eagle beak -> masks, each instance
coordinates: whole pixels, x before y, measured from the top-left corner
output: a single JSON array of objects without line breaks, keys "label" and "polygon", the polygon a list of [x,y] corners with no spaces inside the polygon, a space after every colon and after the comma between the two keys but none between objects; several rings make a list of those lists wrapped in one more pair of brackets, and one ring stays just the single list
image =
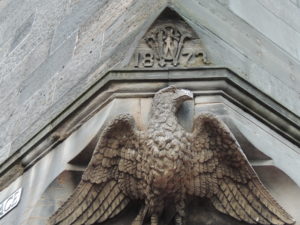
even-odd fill
[{"label": "eagle beak", "polygon": [[179,100],[179,98],[182,102],[184,101],[193,99],[193,93],[191,91],[184,89],[179,89],[178,91],[178,95],[177,100]]}]

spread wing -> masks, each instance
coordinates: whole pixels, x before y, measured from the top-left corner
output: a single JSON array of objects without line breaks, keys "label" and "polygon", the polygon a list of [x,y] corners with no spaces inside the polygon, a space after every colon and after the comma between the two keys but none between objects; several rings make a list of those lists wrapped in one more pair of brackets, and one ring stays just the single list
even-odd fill
[{"label": "spread wing", "polygon": [[123,210],[130,201],[129,196],[135,197],[138,195],[136,177],[136,162],[137,152],[139,145],[139,132],[135,128],[134,120],[131,115],[120,115],[111,122],[103,131],[96,146],[91,160],[83,175],[80,183],[71,196],[55,213],[49,220],[48,225],[76,225],[100,223],[108,219],[113,217]]},{"label": "spread wing", "polygon": [[203,197],[207,197],[211,199],[213,204],[218,210],[239,220],[254,224],[293,224],[294,220],[273,198],[260,181],[257,175],[249,163],[236,140],[224,123],[211,114],[201,114],[194,122],[194,128],[192,136],[192,147],[193,161],[187,186],[188,194]]}]

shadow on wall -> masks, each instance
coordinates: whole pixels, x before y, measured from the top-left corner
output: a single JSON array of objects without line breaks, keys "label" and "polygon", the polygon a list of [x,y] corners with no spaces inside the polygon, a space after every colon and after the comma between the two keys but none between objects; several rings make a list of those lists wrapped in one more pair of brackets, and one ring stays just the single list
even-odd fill
[{"label": "shadow on wall", "polygon": [[71,194],[79,182],[81,178],[82,172],[74,171],[64,171],[50,184],[46,190],[41,196],[40,200],[36,204],[34,208],[31,212],[29,219],[23,224],[38,225],[46,225],[48,219],[59,207]]}]

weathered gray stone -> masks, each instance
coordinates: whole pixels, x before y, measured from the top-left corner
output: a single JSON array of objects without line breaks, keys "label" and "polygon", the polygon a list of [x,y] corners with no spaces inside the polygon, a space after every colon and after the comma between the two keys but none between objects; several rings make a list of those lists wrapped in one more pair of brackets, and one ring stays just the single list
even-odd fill
[{"label": "weathered gray stone", "polygon": [[[19,115],[15,117],[13,128],[13,136],[18,137],[19,141],[14,141],[13,146],[14,151],[17,150],[16,147],[20,147],[32,134],[37,132],[57,115],[63,110],[66,104],[70,104],[73,100],[77,98],[73,91],[78,94],[83,90],[77,86],[77,88],[71,88],[76,84],[84,88],[91,85],[93,80],[87,80],[90,82],[86,83],[80,80],[82,76],[84,80],[89,78],[85,75],[88,73],[92,73],[97,67],[99,60],[104,60],[100,57],[103,46],[98,44],[103,42],[103,35],[98,33],[93,29],[96,24],[92,24],[89,31],[85,26],[84,32],[92,32],[99,36],[94,36],[94,41],[90,40],[82,40],[79,38],[83,36],[79,35],[75,52],[71,62],[59,73],[56,73],[44,86],[44,88],[39,90],[32,99],[28,100],[23,106],[21,106]],[[111,9],[120,10],[129,14],[123,7],[127,7],[127,1],[122,4],[120,8],[116,6],[120,6],[120,2],[116,2],[111,5]],[[114,64],[118,62],[114,57],[109,57],[112,54],[111,49],[107,49],[107,52],[105,58],[111,60]],[[101,20],[107,28],[111,23],[110,17],[107,16]],[[108,69],[101,71],[101,74],[96,72],[96,76],[103,75]],[[85,41],[89,41],[92,45],[82,45]],[[47,101],[45,97],[50,95],[51,101]],[[38,120],[39,116],[38,115],[42,116],[43,120]],[[108,67],[112,64],[108,63],[104,66]],[[48,110],[50,105],[53,110]],[[140,7],[140,5],[136,5],[136,9]],[[70,91],[70,87],[72,91],[71,93],[65,93]],[[31,88],[28,93],[32,93]],[[125,42],[120,41],[121,45]],[[120,54],[124,54],[124,52],[119,52]],[[34,83],[33,86],[38,87]],[[43,113],[47,110],[47,114]],[[32,122],[36,122],[34,126]],[[120,55],[118,60],[121,60]],[[25,121],[26,126],[23,125]],[[43,75],[39,75],[43,78]],[[33,78],[31,81],[35,81]],[[91,53],[89,52],[93,49]]]},{"label": "weathered gray stone", "polygon": [[[5,23],[8,27],[12,27],[15,31],[24,21],[23,18],[27,18],[33,13],[34,9],[37,9],[35,13],[35,21],[33,24],[30,32],[26,39],[27,41],[22,42],[6,57],[0,62],[0,77],[8,76],[11,71],[23,61],[26,56],[42,42],[48,38],[53,32],[53,27],[58,24],[61,18],[64,14],[67,2],[66,0],[61,1],[57,0],[53,1],[39,1],[33,0],[26,5],[26,9],[22,9],[20,6],[15,8],[21,11],[12,13],[13,16],[8,18],[16,18],[20,20],[19,25],[17,28],[14,21],[9,21]],[[8,32],[2,31],[6,33]]]},{"label": "weathered gray stone", "polygon": [[296,30],[299,34],[300,30],[300,24],[298,14],[299,16],[300,10],[298,6],[297,8],[297,2],[300,3],[300,1],[298,0],[294,0],[294,5],[291,1],[271,0],[258,0],[258,3],[262,5],[263,7],[271,12],[277,17],[284,22],[285,22],[286,26],[289,26]]},{"label": "weathered gray stone", "polygon": [[[36,120],[35,131],[44,125],[62,110],[84,90],[91,85],[104,74],[107,70],[124,64],[124,58],[128,61],[127,51],[132,52],[134,43],[140,38],[155,17],[163,6],[163,2],[148,3],[140,2],[134,3],[130,1],[108,1],[95,12],[91,8],[92,1],[85,5],[80,1],[66,6],[61,2],[60,10],[50,15],[52,4],[46,9],[47,5],[38,5],[37,15],[29,36],[24,43],[30,42],[32,38],[37,40],[35,34],[42,38],[55,28],[55,24],[61,23],[55,32],[55,40],[61,40],[72,33],[75,25],[80,28],[74,56],[66,68],[55,74],[49,79],[45,76],[48,85],[39,86],[37,94],[23,106],[21,112],[16,114],[12,109],[17,108],[17,104],[26,100],[34,91],[26,97],[21,92],[20,102],[15,100],[16,94],[11,95],[9,91],[2,92],[8,100],[11,96],[10,110],[6,111],[4,118],[14,113],[6,126],[14,127],[9,136],[17,137],[21,130],[26,130],[21,121],[26,120],[27,126]],[[280,102],[284,102],[291,109],[298,109],[293,102],[299,97],[288,86],[296,87],[298,83],[289,78],[284,80],[281,74],[287,74],[286,66],[278,67],[282,61],[273,65],[260,61],[264,67],[258,65],[259,59],[274,61],[269,55],[263,58],[255,57],[250,62],[248,57],[252,57],[255,50],[242,53],[239,47],[243,47],[243,51],[251,46],[238,45],[230,39],[225,39],[229,32],[220,33],[222,38],[218,38],[201,27],[193,25],[200,35],[206,32],[206,43],[210,49],[210,57],[218,64],[224,64],[229,66],[260,88],[264,88],[268,94],[272,96]],[[206,14],[208,18],[215,15],[213,10],[223,10],[223,14],[236,23],[235,15],[229,12],[226,15],[226,9],[222,6],[210,1],[208,2],[202,1],[202,4],[210,10],[211,14]],[[19,83],[21,78],[11,77],[10,82],[1,83],[8,89],[14,90],[14,83]],[[44,16],[51,25],[46,23],[37,34],[37,29],[47,20],[41,20],[41,12],[45,12]],[[269,89],[265,89],[265,83],[260,82],[260,76],[266,77],[265,82],[272,82]],[[277,90],[284,90],[290,92],[289,96],[296,96],[288,99]],[[5,66],[1,67],[5,71],[14,67],[6,60]],[[19,51],[22,45],[15,50],[16,60],[24,53]],[[49,114],[43,120],[37,121],[46,109]],[[184,4],[191,8],[199,9],[200,5],[191,5],[192,1]],[[290,78],[297,79],[294,74],[298,69],[294,65]],[[256,34],[244,24],[236,30],[247,29]],[[32,116],[21,116],[26,112],[32,112]],[[52,107],[53,111],[46,108],[55,103]],[[67,24],[71,25],[72,29],[68,31]],[[274,73],[278,78],[280,82],[273,78]],[[32,68],[37,67],[33,62],[32,66],[26,66]],[[81,9],[77,8],[82,3],[84,7]],[[118,53],[110,57],[113,51]],[[228,40],[235,45],[228,45]],[[22,81],[28,79],[26,74]],[[150,16],[150,20],[142,21]],[[34,77],[28,80],[35,81]],[[216,33],[211,26],[208,27]],[[276,51],[270,56],[276,55]],[[129,33],[132,36],[126,37]],[[86,12],[84,16],[79,16]],[[64,37],[64,28],[66,32]],[[227,41],[222,44],[223,40]],[[220,47],[215,43],[219,43]],[[42,79],[37,82],[42,82]]]},{"label": "weathered gray stone", "polygon": [[54,35],[52,44],[51,48],[51,52],[56,50],[58,46],[62,44],[64,41],[66,39],[76,31],[82,24],[84,22],[89,18],[96,12],[101,9],[102,6],[106,3],[108,2],[104,1],[92,0],[85,1],[87,0],[83,0],[79,1],[75,1],[68,9],[66,15],[60,23],[55,30],[55,35]]},{"label": "weathered gray stone", "polygon": [[[230,11],[225,8],[221,5],[212,1],[204,0],[200,0],[196,1],[192,0],[185,4],[179,0],[174,2],[176,9],[184,18],[187,13],[191,17],[185,18],[193,27],[196,30],[203,29],[211,33],[217,38],[216,42],[225,42],[225,48],[232,48],[240,54],[247,58],[248,63],[255,63],[267,70],[274,76],[275,76],[288,86],[299,92],[300,77],[298,76],[296,71],[300,70],[300,65],[299,60],[296,60],[290,57],[259,32],[250,26]],[[230,57],[230,55],[224,55],[224,57]],[[248,74],[246,69],[243,73]],[[240,32],[242,31],[248,31],[246,32]]]},{"label": "weathered gray stone", "polygon": [[300,1],[298,0],[290,0],[290,2],[292,2],[295,6],[300,7]]},{"label": "weathered gray stone", "polygon": [[[92,19],[93,23],[89,24],[89,27],[83,25],[84,29],[84,35],[79,34],[74,55],[70,61],[63,70],[53,76],[31,99],[27,101],[25,105],[21,106],[19,115],[15,117],[14,121],[12,136],[19,138],[12,145],[15,152],[19,148],[35,133],[36,133],[57,115],[68,105],[77,98],[76,92],[79,95],[84,90],[92,85],[95,81],[105,74],[108,68],[113,68],[113,65],[118,63],[123,60],[126,53],[123,49],[129,47],[135,37],[127,37],[120,34],[120,40],[115,40],[117,46],[111,47],[105,47],[105,53],[102,46],[104,35],[97,33],[97,20]],[[111,2],[111,8],[127,14],[133,13],[130,11],[126,11],[124,7],[128,7],[127,2],[123,3],[119,9],[120,2]],[[105,27],[109,27],[113,21],[105,14],[101,21]],[[136,4],[134,9],[140,9],[142,3]],[[131,18],[132,23],[139,23],[140,21]],[[145,12],[141,11],[139,16],[145,16]],[[97,68],[104,61],[104,67]],[[116,53],[111,57],[114,47]],[[107,37],[106,40],[110,40],[114,37]],[[144,5],[144,10],[148,9],[147,5]],[[94,35],[94,40],[92,40],[90,35]],[[51,99],[51,101],[47,101],[46,97]],[[152,4],[151,2],[148,2],[148,6]],[[132,24],[132,28],[137,25]],[[89,43],[89,45],[84,45],[84,43]],[[90,77],[86,76],[90,73]],[[151,14],[151,11],[146,12]],[[51,105],[51,110],[48,109]],[[92,54],[90,52],[92,48]]]},{"label": "weathered gray stone", "polygon": [[9,52],[11,47],[12,39],[12,37],[10,40],[3,42],[5,43],[0,43],[0,62],[2,58],[6,56]]},{"label": "weathered gray stone", "polygon": [[73,34],[70,38],[66,40],[60,48],[54,53],[30,75],[28,79],[21,83],[19,90],[21,94],[20,96],[19,103],[21,104],[31,97],[31,95],[37,91],[42,86],[56,73],[63,69],[67,63],[71,60],[75,46],[77,34]]},{"label": "weathered gray stone", "polygon": [[30,75],[32,73],[39,67],[41,63],[45,61],[48,56],[48,53],[50,45],[50,39],[46,39],[46,40],[42,42],[24,58],[22,62],[16,66],[12,72],[2,78],[0,84],[0,88],[3,92],[0,92],[0,103],[8,102],[7,101],[7,97],[9,97],[10,95],[10,100],[12,100],[11,95],[11,93],[17,90],[19,85],[23,80],[28,78]]},{"label": "weathered gray stone", "polygon": [[[261,32],[278,45],[285,51],[290,54],[298,60],[300,60],[300,43],[296,41],[300,39],[300,33],[296,31],[289,26],[277,17],[270,13],[266,8],[261,6],[257,1],[249,1],[245,2],[240,0],[235,0],[229,2],[229,8],[241,18]],[[263,22],[267,20],[269,22]],[[295,17],[299,19],[300,21],[299,17]]]},{"label": "weathered gray stone", "polygon": [[[214,64],[227,66],[233,69],[244,78],[273,98],[280,102],[284,102],[290,109],[300,115],[300,108],[294,104],[295,99],[300,99],[300,93],[288,87],[285,83],[274,76],[259,65],[251,61],[249,61],[249,57],[241,53],[236,49],[219,39],[212,33],[203,28],[194,26],[195,30],[202,38],[201,38],[207,52],[209,58]],[[290,93],[284,96],[282,93]]]},{"label": "weathered gray stone", "polygon": [[10,149],[11,149],[11,145],[10,143],[8,144],[7,145],[3,147],[1,146],[0,162],[0,164],[9,157]]},{"label": "weathered gray stone", "polygon": [[13,1],[7,2],[7,5],[0,9],[0,42],[1,44],[12,37],[15,32],[21,25],[24,21],[24,17],[25,18],[31,15],[34,10],[34,8],[30,8],[31,4],[26,4],[24,1],[20,0],[15,0],[17,1]]},{"label": "weathered gray stone", "polygon": [[[294,95],[298,102],[299,96],[299,90],[300,78],[297,74],[300,64],[294,59],[290,58],[286,55],[277,47],[256,31],[243,22],[222,6],[212,1],[201,0],[199,1],[190,1],[183,4],[181,1],[175,1],[176,10],[183,16],[188,13],[190,18],[185,18],[196,31],[202,30],[206,33],[210,33],[211,42],[222,43],[221,49],[205,49],[209,52],[210,50],[222,56],[221,60],[216,61],[217,64],[231,61],[232,57],[236,57],[235,63],[243,67],[236,67],[239,74],[252,77],[251,82],[254,80],[259,84],[260,76],[260,71],[251,71],[255,68],[263,67],[271,75],[267,75],[270,80],[274,80],[274,76],[283,82],[274,81],[278,86],[287,85],[286,90],[291,89],[295,90]],[[296,110],[299,115],[299,108],[292,103],[287,105],[286,97],[283,98],[276,87],[272,93],[268,92],[263,89],[265,93],[273,97],[273,93],[276,93],[276,99],[284,104],[292,110]],[[226,54],[227,49],[234,50],[232,53]],[[208,57],[214,57],[215,55],[208,55]],[[241,32],[241,30],[247,30],[247,32]],[[265,84],[263,82],[258,88]],[[232,36],[236,38],[227,38]]]},{"label": "weathered gray stone", "polygon": [[31,29],[33,22],[34,22],[35,14],[33,13],[30,17],[26,19],[24,23],[16,30],[16,33],[12,42],[11,45],[10,51],[11,51],[26,37],[29,33]]},{"label": "weathered gray stone", "polygon": [[[23,66],[14,72],[16,72],[13,77],[7,77],[0,85],[5,91],[1,92],[0,96],[2,95],[6,107],[0,108],[0,112],[5,116],[12,118],[6,121],[4,116],[0,119],[2,130],[0,133],[0,138],[1,142],[6,143],[10,140],[11,141],[22,131],[28,129],[28,128],[32,122],[36,121],[36,117],[37,113],[42,113],[52,103],[51,99],[55,88],[55,82],[53,85],[43,83],[50,79],[57,71],[62,70],[64,66],[72,56],[76,39],[76,35],[74,35],[63,45],[67,48],[61,48],[58,52],[54,54],[44,62],[31,74],[30,74],[36,65],[39,65],[34,63],[40,62],[47,56],[49,47],[49,40],[41,44],[40,48],[32,53],[27,59]],[[29,99],[33,93],[41,89],[39,88],[43,85],[47,87],[42,93],[37,93],[34,98]],[[27,79],[22,82],[20,87],[18,87],[19,83],[22,79]],[[23,90],[25,95],[21,94]],[[18,79],[16,83],[14,79]],[[48,93],[44,91],[48,89]],[[23,126],[27,124],[27,128]]]},{"label": "weathered gray stone", "polygon": [[[5,58],[3,57],[8,55],[14,48],[19,40],[14,40],[18,34],[22,33],[22,27],[26,28],[26,20],[30,19],[34,13],[34,9],[30,7],[30,3],[28,4],[24,4],[24,1],[20,1],[7,1],[6,5],[3,5],[3,7],[0,7],[1,12],[0,13],[0,62]],[[18,39],[23,39],[21,34]],[[25,33],[29,31],[24,29]],[[4,3],[6,1],[0,1]],[[27,21],[27,22],[32,23],[28,21]],[[23,36],[24,38],[26,35]],[[25,25],[24,23],[25,20]]]},{"label": "weathered gray stone", "polygon": [[0,97],[0,104],[4,107],[0,107],[0,145],[11,142],[15,137],[13,133],[15,128],[15,119],[19,117],[19,115],[25,113],[17,107],[19,106],[18,99],[20,94],[18,87],[21,82],[31,73],[47,58],[48,54],[48,50],[50,45],[49,40],[42,43],[33,51],[26,58],[10,75],[5,77],[0,84],[0,90],[1,88]]}]

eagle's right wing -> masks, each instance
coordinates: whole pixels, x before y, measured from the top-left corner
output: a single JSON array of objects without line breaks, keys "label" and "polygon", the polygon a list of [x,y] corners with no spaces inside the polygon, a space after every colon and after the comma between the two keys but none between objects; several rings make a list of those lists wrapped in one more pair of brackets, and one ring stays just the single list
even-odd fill
[{"label": "eagle's right wing", "polygon": [[78,225],[100,223],[115,216],[126,207],[130,200],[128,195],[134,197],[138,197],[137,182],[136,171],[137,173],[136,164],[137,152],[139,148],[139,132],[135,127],[134,120],[132,116],[125,114],[117,117],[108,125],[102,133],[96,146],[91,160],[82,177],[82,180],[68,200],[51,216],[48,222],[49,225]]},{"label": "eagle's right wing", "polygon": [[189,194],[201,197],[206,197],[210,198],[214,206],[220,211],[242,221],[253,224],[272,224],[276,225],[293,224],[294,220],[273,198],[261,182],[246,158],[235,138],[225,124],[214,115],[206,113],[199,116],[194,122],[194,127],[191,150],[193,155],[193,165],[191,165],[190,178],[188,179],[187,188]]}]

